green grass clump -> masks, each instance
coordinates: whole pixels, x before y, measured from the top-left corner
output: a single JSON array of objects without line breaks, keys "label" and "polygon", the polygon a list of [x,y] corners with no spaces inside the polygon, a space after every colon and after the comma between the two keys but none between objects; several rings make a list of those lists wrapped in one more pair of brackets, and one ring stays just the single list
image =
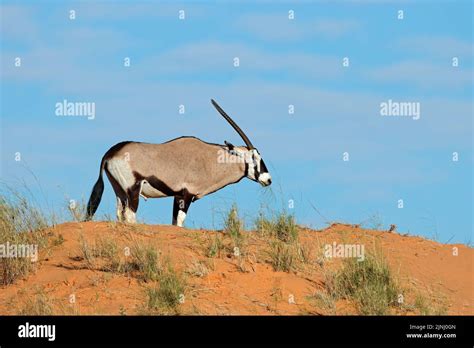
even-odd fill
[{"label": "green grass clump", "polygon": [[368,254],[362,262],[354,258],[344,260],[343,266],[340,270],[333,274],[331,279],[326,282],[328,292],[333,295],[336,299],[341,298],[352,300],[356,303],[361,314],[366,315],[382,315],[389,314],[390,307],[397,305],[397,297],[400,292],[392,274],[388,264],[382,255]]},{"label": "green grass clump", "polygon": [[184,295],[186,286],[185,278],[180,274],[169,263],[168,266],[164,272],[159,275],[158,280],[158,284],[155,286],[147,289],[147,309],[152,312],[159,311],[167,313],[169,311],[177,312],[179,306],[184,299]]},{"label": "green grass clump", "polygon": [[87,205],[85,201],[83,199],[79,201],[73,200],[72,199],[67,202],[67,209],[69,212],[71,219],[76,222],[80,222],[85,221],[87,214]]},{"label": "green grass clump", "polygon": [[217,232],[214,236],[210,237],[209,238],[206,247],[206,256],[212,258],[216,257],[220,257],[221,253],[225,248],[222,238]]},{"label": "green grass clump", "polygon": [[269,261],[275,271],[282,271],[289,272],[295,269],[300,260],[304,262],[309,256],[309,251],[301,246],[298,241],[298,229],[293,216],[284,212],[269,218],[262,214],[255,220],[255,226],[259,235],[268,241],[269,247],[267,251],[270,260]]},{"label": "green grass clump", "polygon": [[150,245],[139,243],[132,248],[131,253],[132,260],[130,262],[130,267],[138,271],[142,279],[146,281],[152,281],[158,279],[162,270],[160,260],[159,254],[156,248]]},{"label": "green grass clump", "polygon": [[414,307],[418,312],[419,315],[446,315],[447,313],[447,306],[443,304],[444,305],[437,305],[432,303],[423,296],[419,294],[415,297]]},{"label": "green grass clump", "polygon": [[298,232],[296,224],[293,216],[284,214],[280,214],[277,219],[275,225],[275,233],[278,239],[288,243],[297,241],[298,237]]},{"label": "green grass clump", "polygon": [[277,271],[281,271],[290,272],[295,266],[296,258],[294,245],[288,244],[279,240],[275,240],[270,242],[270,249],[268,253],[274,270]]},{"label": "green grass clump", "polygon": [[[40,210],[33,206],[22,196],[18,193],[14,192],[8,196],[0,194],[0,244],[6,253],[7,245],[16,246],[17,250],[34,247],[37,251],[48,246],[48,234],[44,229],[48,226],[48,222],[45,216]],[[0,257],[0,285],[6,285],[11,284],[20,278],[27,276],[34,268],[34,264],[31,257]]]},{"label": "green grass clump", "polygon": [[97,269],[108,272],[119,273],[132,274],[144,281],[152,281],[157,280],[161,271],[161,265],[159,252],[154,246],[143,243],[137,242],[131,247],[129,255],[125,255],[125,251],[121,256],[121,250],[113,238],[101,238],[92,243],[87,242],[81,235],[80,245],[82,256],[90,269]]},{"label": "green grass clump", "polygon": [[21,309],[20,307],[19,314],[22,315],[31,315],[44,316],[53,315],[53,302],[51,298],[42,290],[37,290],[35,295],[32,297],[28,297]]},{"label": "green grass clump", "polygon": [[241,249],[244,240],[244,236],[242,232],[243,230],[243,223],[239,216],[237,206],[234,204],[228,213],[224,222],[224,233],[228,234],[233,242],[233,246]]},{"label": "green grass clump", "polygon": [[270,219],[262,215],[261,214],[255,223],[257,231],[263,236],[268,237],[273,237],[277,238],[283,242],[290,243],[294,242],[298,240],[298,229],[293,216],[283,212]]}]

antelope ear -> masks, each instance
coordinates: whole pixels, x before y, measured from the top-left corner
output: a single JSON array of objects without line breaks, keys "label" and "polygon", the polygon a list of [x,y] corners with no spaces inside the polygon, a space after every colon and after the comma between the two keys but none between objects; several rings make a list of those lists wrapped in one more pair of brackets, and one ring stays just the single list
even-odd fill
[{"label": "antelope ear", "polygon": [[232,151],[234,149],[234,145],[226,141],[224,141],[225,145],[227,146],[230,151]]}]

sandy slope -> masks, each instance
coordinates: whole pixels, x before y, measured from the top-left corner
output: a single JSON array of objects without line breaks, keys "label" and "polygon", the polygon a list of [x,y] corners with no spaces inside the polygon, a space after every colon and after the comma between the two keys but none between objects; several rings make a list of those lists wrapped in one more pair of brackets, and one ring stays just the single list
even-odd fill
[{"label": "sandy slope", "polygon": [[[100,237],[112,237],[122,248],[138,240],[155,246],[176,265],[177,270],[186,274],[187,284],[185,300],[178,311],[182,314],[266,314],[358,314],[355,305],[345,300],[337,300],[335,309],[329,309],[310,297],[324,288],[324,272],[339,267],[340,260],[325,261],[323,268],[317,261],[318,252],[326,243],[364,244],[367,251],[376,244],[381,247],[404,291],[405,303],[412,303],[418,294],[422,294],[433,308],[446,308],[448,314],[474,314],[473,273],[474,250],[464,245],[446,245],[416,237],[387,232],[362,229],[351,225],[335,224],[321,231],[307,230],[300,231],[300,242],[312,251],[313,261],[293,273],[275,272],[267,259],[268,243],[250,232],[247,239],[246,256],[239,259],[227,251],[216,258],[206,258],[205,249],[210,237],[218,232],[212,231],[183,229],[171,226],[145,225],[128,226],[105,222],[90,222],[86,223],[66,223],[51,229],[53,239],[60,235],[65,239],[63,243],[42,252],[36,272],[12,285],[0,288],[0,314],[18,314],[41,289],[53,303],[55,314],[140,314],[146,302],[145,291],[151,284],[132,277],[87,268],[80,249],[81,234],[87,241],[93,241]],[[203,276],[189,273],[200,259],[207,265],[208,274]],[[419,314],[414,310],[405,309],[394,312],[400,314]],[[76,300],[75,304],[70,304],[69,299],[73,293]],[[458,247],[458,256],[453,256],[453,247]],[[291,295],[296,303],[289,303]]]}]

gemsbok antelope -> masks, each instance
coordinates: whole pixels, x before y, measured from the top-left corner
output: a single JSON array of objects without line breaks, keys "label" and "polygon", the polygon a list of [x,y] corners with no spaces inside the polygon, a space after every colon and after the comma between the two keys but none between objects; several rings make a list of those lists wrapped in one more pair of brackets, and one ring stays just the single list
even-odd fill
[{"label": "gemsbok antelope", "polygon": [[88,202],[86,220],[91,220],[100,203],[104,188],[102,173],[105,172],[114,190],[117,200],[117,219],[129,223],[135,223],[140,195],[145,199],[149,198],[174,197],[172,224],[182,227],[188,210],[191,203],[228,185],[238,183],[244,176],[265,186],[271,185],[271,177],[259,152],[240,128],[222,109],[215,101],[210,100],[217,110],[237,132],[245,143],[245,146],[235,146],[226,141],[224,145],[205,142],[195,137],[186,136],[174,139],[161,144],[155,144],[127,141],[116,144],[107,151],[101,160],[99,177],[93,188]]}]

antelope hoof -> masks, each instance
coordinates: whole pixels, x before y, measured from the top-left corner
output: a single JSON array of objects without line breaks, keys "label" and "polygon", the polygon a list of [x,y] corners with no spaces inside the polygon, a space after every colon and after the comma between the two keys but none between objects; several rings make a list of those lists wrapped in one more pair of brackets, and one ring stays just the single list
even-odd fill
[{"label": "antelope hoof", "polygon": [[184,213],[184,212],[180,210],[178,213],[177,220],[176,226],[177,225],[179,227],[183,227],[184,221],[186,217],[186,213]]}]

